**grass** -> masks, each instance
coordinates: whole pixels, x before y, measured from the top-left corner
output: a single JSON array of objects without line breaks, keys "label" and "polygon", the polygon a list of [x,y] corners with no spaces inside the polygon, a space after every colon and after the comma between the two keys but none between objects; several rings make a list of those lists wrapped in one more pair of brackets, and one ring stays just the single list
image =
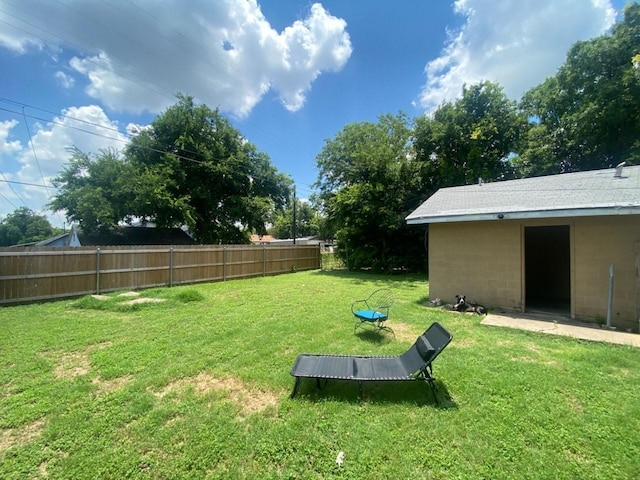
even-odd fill
[{"label": "grass", "polygon": [[[424,278],[312,271],[271,277],[140,292],[142,296],[163,302],[126,304],[132,299],[114,294],[101,301],[90,297],[44,304],[7,307],[0,310],[0,479],[154,478],[295,478],[388,479],[636,478],[640,477],[640,368],[640,350],[480,325],[481,318],[424,307],[429,285]],[[441,404],[437,406],[427,386],[419,382],[365,385],[361,400],[357,384],[333,382],[319,392],[312,381],[303,382],[298,398],[288,399],[294,380],[288,375],[297,354],[304,352],[391,355],[403,352],[434,321],[440,321],[455,338],[433,365]],[[393,288],[397,298],[389,320],[397,338],[363,333],[354,336],[349,303],[382,286]],[[335,465],[338,452],[344,452],[344,465]]]}]

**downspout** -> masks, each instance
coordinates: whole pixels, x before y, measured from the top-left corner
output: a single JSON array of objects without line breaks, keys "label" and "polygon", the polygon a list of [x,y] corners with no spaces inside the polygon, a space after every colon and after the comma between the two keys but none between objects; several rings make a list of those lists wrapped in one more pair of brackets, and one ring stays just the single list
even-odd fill
[{"label": "downspout", "polygon": [[612,315],[613,297],[614,275],[614,264],[611,264],[609,271],[609,285],[608,296],[607,313],[606,326],[611,329],[611,319]]}]

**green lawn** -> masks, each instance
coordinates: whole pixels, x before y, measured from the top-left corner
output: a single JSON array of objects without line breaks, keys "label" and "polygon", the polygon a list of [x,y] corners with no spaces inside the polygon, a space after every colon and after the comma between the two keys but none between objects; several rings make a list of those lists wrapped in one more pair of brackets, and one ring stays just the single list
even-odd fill
[{"label": "green lawn", "polygon": [[[278,276],[141,292],[144,297],[166,299],[161,303],[123,304],[131,298],[109,295],[109,300],[79,299],[0,309],[0,479],[187,478],[503,479],[526,478],[573,479],[640,478],[640,350],[480,325],[481,317],[441,311],[423,306],[428,294],[428,282],[420,277],[312,271]],[[319,392],[312,381],[304,382],[296,399],[288,399],[294,381],[288,373],[299,352],[392,355],[402,353],[434,321],[440,321],[455,337],[433,365],[441,404],[436,406],[428,386],[421,382],[365,384],[362,400],[356,383],[333,382]],[[392,288],[397,297],[389,322],[397,337],[354,334],[349,302],[383,286]],[[345,453],[342,467],[335,464],[340,451]]]}]

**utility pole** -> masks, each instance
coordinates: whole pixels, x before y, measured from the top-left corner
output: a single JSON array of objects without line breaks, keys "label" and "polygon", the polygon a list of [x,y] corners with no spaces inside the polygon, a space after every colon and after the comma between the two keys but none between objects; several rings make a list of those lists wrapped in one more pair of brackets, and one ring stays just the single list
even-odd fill
[{"label": "utility pole", "polygon": [[292,231],[293,243],[295,246],[296,242],[296,236],[297,232],[296,225],[296,203],[297,205],[296,196],[296,187],[294,183],[293,190],[293,212],[292,227]]}]

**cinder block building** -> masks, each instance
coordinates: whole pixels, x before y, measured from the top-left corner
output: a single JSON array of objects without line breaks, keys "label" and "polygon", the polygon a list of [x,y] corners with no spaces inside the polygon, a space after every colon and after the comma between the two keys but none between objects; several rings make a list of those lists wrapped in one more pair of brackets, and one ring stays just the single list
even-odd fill
[{"label": "cinder block building", "polygon": [[638,331],[640,318],[640,166],[619,166],[618,168],[547,176],[440,189],[406,218],[407,224],[428,224],[429,297],[449,300],[461,293],[489,307],[525,312],[537,311],[566,314],[575,319],[604,323],[608,319],[613,326]]}]

